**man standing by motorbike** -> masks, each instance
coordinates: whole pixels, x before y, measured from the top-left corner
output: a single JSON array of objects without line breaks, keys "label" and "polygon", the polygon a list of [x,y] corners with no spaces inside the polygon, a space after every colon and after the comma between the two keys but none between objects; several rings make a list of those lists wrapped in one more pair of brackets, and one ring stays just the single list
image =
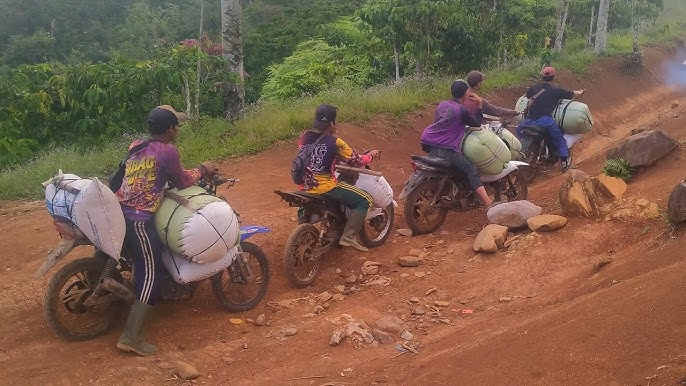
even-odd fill
[{"label": "man standing by motorbike", "polygon": [[[493,104],[482,98],[483,102],[482,113],[485,114],[501,118],[511,118],[520,115],[517,111],[493,105]],[[469,95],[478,95],[478,93],[484,80],[484,74],[477,70],[473,70],[468,73],[466,80],[469,87],[467,93]],[[477,120],[480,126],[484,121],[483,116],[477,116],[478,105],[473,99],[466,99],[463,104]]]},{"label": "man standing by motorbike", "polygon": [[[466,176],[470,189],[475,192],[487,208],[494,202],[488,195],[481,181],[476,166],[463,155],[461,148],[467,127],[480,127],[479,121],[483,119],[483,101],[477,94],[468,94],[468,84],[463,80],[459,80],[452,83],[451,88],[452,99],[441,102],[436,110],[434,123],[424,129],[421,138],[422,149],[427,152],[430,156],[447,160],[453,168],[459,170]],[[477,106],[475,118],[464,105],[468,101]]]},{"label": "man standing by motorbike", "polygon": [[557,153],[560,159],[563,174],[569,169],[572,164],[568,161],[569,153],[569,149],[561,129],[553,117],[554,110],[562,99],[575,99],[584,94],[585,90],[579,90],[571,91],[551,85],[557,73],[553,67],[547,66],[541,72],[543,82],[538,83],[530,87],[526,93],[526,97],[529,98],[529,103],[525,111],[524,121],[517,127],[516,131],[517,135],[521,137],[521,126],[538,126],[545,129],[552,143],[557,149]]},{"label": "man standing by motorbike", "polygon": [[126,244],[133,256],[135,279],[135,300],[130,311],[125,329],[118,341],[117,347],[123,351],[134,352],[140,355],[152,355],[158,350],[155,346],[146,342],[144,338],[144,331],[153,306],[159,298],[159,292],[161,275],[165,268],[162,263],[163,245],[155,229],[153,217],[164,197],[168,181],[173,188],[184,189],[194,184],[202,177],[210,177],[215,174],[217,168],[210,162],[205,162],[195,169],[185,170],[181,167],[179,153],[174,144],[178,135],[180,122],[186,120],[186,114],[178,113],[169,105],[155,107],[148,115],[148,122],[150,137],[147,141],[137,141],[131,144],[121,187],[116,191],[126,222]]},{"label": "man standing by motorbike", "polygon": [[335,136],[337,128],[336,120],[337,114],[337,108],[328,104],[324,104],[317,107],[312,128],[301,135],[298,145],[300,149],[314,143],[314,148],[305,173],[305,180],[300,189],[312,194],[320,194],[337,201],[351,209],[342,236],[339,241],[339,245],[353,248],[365,252],[369,249],[357,242],[357,234],[364,224],[368,210],[372,204],[372,198],[370,194],[361,189],[342,181],[338,181],[334,174],[334,165],[340,160],[354,167],[360,167],[370,163],[377,154],[379,150],[372,150],[366,154],[360,155],[343,140]]}]

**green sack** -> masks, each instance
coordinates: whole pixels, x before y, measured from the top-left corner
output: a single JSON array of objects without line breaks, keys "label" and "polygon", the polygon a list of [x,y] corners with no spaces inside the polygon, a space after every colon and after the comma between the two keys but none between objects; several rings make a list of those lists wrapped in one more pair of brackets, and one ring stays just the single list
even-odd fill
[{"label": "green sack", "polygon": [[485,175],[496,175],[500,173],[505,169],[505,165],[511,160],[511,153],[506,144],[494,133],[489,130],[484,130],[480,128],[469,128],[462,144],[462,152],[477,168],[480,174]]},{"label": "green sack", "polygon": [[[553,113],[553,117],[564,133],[569,134],[584,134],[590,131],[594,125],[594,121],[592,115],[588,106],[582,102],[564,99],[560,101]],[[515,110],[519,112],[523,112],[529,99],[525,96],[520,97],[515,106]]]}]

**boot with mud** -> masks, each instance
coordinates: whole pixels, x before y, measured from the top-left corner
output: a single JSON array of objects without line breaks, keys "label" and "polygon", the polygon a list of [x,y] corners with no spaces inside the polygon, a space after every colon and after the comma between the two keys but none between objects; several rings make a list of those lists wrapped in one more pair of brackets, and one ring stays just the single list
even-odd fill
[{"label": "boot with mud", "polygon": [[357,232],[361,229],[364,224],[366,217],[366,213],[354,210],[353,210],[348,217],[342,236],[339,241],[339,245],[343,246],[352,247],[360,251],[366,252],[370,250],[364,246],[360,245],[357,240]]},{"label": "boot with mud", "polygon": [[157,347],[146,342],[144,338],[144,331],[146,327],[146,322],[151,313],[153,306],[136,300],[132,306],[128,317],[126,326],[124,331],[117,342],[117,348],[127,352],[134,352],[139,355],[143,356],[154,355],[157,351]]}]

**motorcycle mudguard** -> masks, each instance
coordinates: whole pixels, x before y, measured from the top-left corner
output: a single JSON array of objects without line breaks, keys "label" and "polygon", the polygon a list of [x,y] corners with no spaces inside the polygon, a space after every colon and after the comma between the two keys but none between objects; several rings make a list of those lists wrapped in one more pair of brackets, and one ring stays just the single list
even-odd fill
[{"label": "motorcycle mudguard", "polygon": [[39,268],[34,275],[35,279],[43,275],[55,265],[58,261],[69,253],[74,247],[78,245],[76,239],[68,239],[62,238],[58,246],[50,251],[44,263]]},{"label": "motorcycle mudguard", "polygon": [[240,240],[243,241],[256,234],[264,233],[268,233],[271,231],[269,228],[261,226],[247,226],[243,227],[240,227]]},{"label": "motorcycle mudguard", "polygon": [[520,161],[511,161],[506,164],[505,169],[500,173],[496,175],[483,175],[479,177],[482,182],[491,182],[499,180],[508,175],[515,170],[522,166],[528,166],[528,163]]},{"label": "motorcycle mudguard", "polygon": [[402,200],[404,199],[422,182],[429,179],[432,175],[426,172],[420,171],[412,174],[408,180],[405,184],[399,196],[399,199]]}]

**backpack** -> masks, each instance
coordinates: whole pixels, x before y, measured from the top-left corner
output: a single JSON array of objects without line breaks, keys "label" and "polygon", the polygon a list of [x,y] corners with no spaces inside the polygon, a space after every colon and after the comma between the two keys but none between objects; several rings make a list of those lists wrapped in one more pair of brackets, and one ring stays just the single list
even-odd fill
[{"label": "backpack", "polygon": [[135,153],[141,150],[149,145],[150,141],[145,141],[130,149],[127,156],[120,162],[117,170],[108,177],[108,185],[111,190],[116,193],[120,188],[123,181],[125,175],[126,163],[131,156]]},{"label": "backpack", "polygon": [[292,162],[291,172],[291,176],[294,183],[298,185],[302,185],[304,183],[306,170],[315,148],[319,141],[327,135],[323,133],[314,143],[301,147]]}]

